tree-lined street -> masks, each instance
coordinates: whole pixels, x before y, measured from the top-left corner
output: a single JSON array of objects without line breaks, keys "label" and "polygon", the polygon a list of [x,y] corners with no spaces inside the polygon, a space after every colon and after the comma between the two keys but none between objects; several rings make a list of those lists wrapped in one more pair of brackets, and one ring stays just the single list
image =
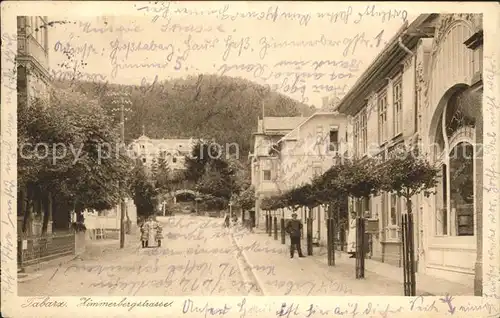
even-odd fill
[{"label": "tree-lined street", "polygon": [[[52,296],[80,296],[84,295],[109,296],[125,295],[146,296],[236,296],[253,295],[257,296],[304,295],[314,296],[329,295],[333,296],[370,295],[402,296],[403,292],[400,282],[393,273],[381,274],[369,272],[364,280],[355,280],[354,260],[338,253],[335,267],[328,266],[325,260],[326,249],[321,249],[317,255],[301,259],[288,257],[288,246],[261,233],[251,233],[240,227],[224,229],[220,218],[176,216],[158,219],[164,228],[165,243],[159,248],[140,248],[139,239],[127,241],[124,250],[116,246],[106,249],[99,255],[85,253],[73,261],[40,271],[36,278],[19,284],[19,296],[47,295]],[[462,290],[439,280],[440,290],[457,294],[466,294],[467,290]],[[417,294],[426,294],[437,281],[422,277],[423,283]]]}]

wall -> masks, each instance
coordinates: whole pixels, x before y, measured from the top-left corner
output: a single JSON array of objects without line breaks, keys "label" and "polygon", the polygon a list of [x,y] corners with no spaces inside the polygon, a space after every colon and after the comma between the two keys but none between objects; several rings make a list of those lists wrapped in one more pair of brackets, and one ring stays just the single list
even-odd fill
[{"label": "wall", "polygon": [[[479,28],[477,16],[469,14],[461,15],[442,15],[437,28],[428,59],[421,55],[420,64],[426,79],[419,107],[422,113],[423,120],[420,129],[425,145],[429,146],[433,143],[439,130],[440,118],[444,108],[450,96],[457,87],[474,84],[473,79],[476,74],[481,71],[482,57],[472,50],[468,49],[463,43]],[[472,286],[476,257],[476,246],[478,238],[476,229],[474,236],[436,236],[436,222],[435,215],[438,207],[436,195],[424,200],[424,204],[426,212],[424,221],[426,230],[425,237],[425,271],[430,274],[467,284]],[[475,179],[476,189],[481,189],[480,180]],[[429,156],[430,161],[437,160],[432,151]],[[477,208],[475,212],[475,224],[477,224]]]},{"label": "wall", "polygon": [[[292,140],[284,141],[282,147],[280,155],[280,171],[279,188],[285,191],[301,185],[302,184],[311,182],[315,171],[321,175],[332,166],[334,162],[333,157],[334,153],[328,150],[329,140],[329,131],[331,126],[335,126],[338,130],[340,144],[345,146],[346,120],[345,116],[330,114],[321,114],[311,118],[297,129],[293,134],[296,140]],[[312,210],[313,226],[313,237],[318,238],[322,244],[326,244],[326,226],[325,209],[322,207],[317,207]],[[285,209],[285,218],[290,218],[292,211],[289,209]],[[317,131],[319,125],[323,128],[323,133],[318,137]],[[298,215],[299,219],[306,215],[305,213],[301,211]],[[341,154],[344,149],[340,149]]]}]

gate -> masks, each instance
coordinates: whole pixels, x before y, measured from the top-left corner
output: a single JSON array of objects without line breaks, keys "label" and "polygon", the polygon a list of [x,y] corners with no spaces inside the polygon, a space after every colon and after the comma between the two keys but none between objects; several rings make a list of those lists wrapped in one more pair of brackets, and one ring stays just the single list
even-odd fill
[{"label": "gate", "polygon": [[413,214],[402,214],[402,247],[404,282],[404,296],[416,296],[416,289],[415,268],[414,251]]}]

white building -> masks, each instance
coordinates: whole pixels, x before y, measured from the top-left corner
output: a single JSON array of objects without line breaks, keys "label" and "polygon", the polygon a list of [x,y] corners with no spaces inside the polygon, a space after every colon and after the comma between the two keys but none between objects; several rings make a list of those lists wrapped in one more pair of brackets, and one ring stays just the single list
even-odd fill
[{"label": "white building", "polygon": [[[276,167],[277,175],[273,181],[280,192],[285,192],[307,183],[311,183],[314,177],[321,175],[336,163],[337,157],[344,153],[343,146],[347,137],[347,121],[346,116],[335,112],[326,112],[320,110],[307,118],[293,130],[278,141],[274,146],[276,150],[274,156],[278,159]],[[326,211],[321,205],[311,211],[313,222],[313,240],[326,245],[326,222],[327,216]],[[303,209],[298,213],[300,218],[305,220],[307,212]],[[291,210],[285,210],[285,218],[291,218]]]},{"label": "white building", "polygon": [[49,55],[48,38],[49,34],[47,25],[48,17],[44,16],[19,16],[17,19],[17,43],[18,47],[16,60],[17,64],[17,78],[18,100],[26,100],[29,106],[32,98],[41,97],[48,98],[50,84],[49,65]]},{"label": "white building", "polygon": [[257,227],[264,219],[264,215],[260,209],[262,199],[268,196],[278,193],[278,187],[272,180],[276,179],[277,172],[276,168],[277,158],[270,155],[271,146],[298,126],[306,118],[302,117],[263,117],[263,119],[258,119],[258,123],[257,132],[253,133],[254,139],[254,151],[249,156],[251,159],[251,182],[255,189],[256,199],[255,211]]},{"label": "white building", "polygon": [[185,156],[190,154],[196,141],[191,138],[189,139],[151,139],[144,135],[142,135],[128,146],[129,154],[134,158],[138,158],[146,167],[150,168],[155,159],[157,161],[161,158],[163,158],[171,171],[180,170],[185,170]]},{"label": "white building", "polygon": [[[404,26],[388,43],[342,100],[337,110],[353,117],[352,132],[347,142],[353,145],[351,154],[359,158],[374,156],[384,160],[390,156],[392,151],[406,144],[416,144],[432,163],[439,164],[443,172],[436,194],[428,198],[420,195],[412,199],[415,222],[415,238],[417,271],[473,286],[475,272],[481,272],[482,232],[482,162],[475,154],[474,144],[482,144],[482,23],[480,14],[428,14],[420,16],[408,26]],[[372,258],[398,266],[401,262],[401,214],[406,212],[404,202],[391,193],[384,193],[365,202],[356,202],[350,208],[361,212],[368,211],[379,223],[379,233],[372,236]]]}]

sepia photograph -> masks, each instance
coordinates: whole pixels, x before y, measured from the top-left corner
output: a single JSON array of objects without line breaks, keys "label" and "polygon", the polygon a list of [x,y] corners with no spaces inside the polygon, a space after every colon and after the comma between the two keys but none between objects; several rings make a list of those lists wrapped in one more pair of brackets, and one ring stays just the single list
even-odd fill
[{"label": "sepia photograph", "polygon": [[[9,198],[7,214],[2,214],[3,227],[10,221],[17,236],[8,238],[13,260],[17,242],[17,273],[2,273],[2,292],[14,282],[27,307],[55,307],[58,297],[76,297],[79,307],[99,307],[111,295],[120,304],[138,296],[163,297],[160,306],[173,306],[166,297],[185,297],[175,303],[185,315],[232,315],[229,304],[210,309],[190,298],[200,296],[408,296],[404,308],[435,315],[452,305],[452,296],[485,296],[484,280],[500,281],[500,270],[485,266],[487,245],[495,243],[482,228],[486,221],[497,222],[494,210],[484,210],[483,190],[498,183],[498,171],[482,165],[484,156],[492,153],[483,139],[485,127],[493,123],[499,108],[483,97],[484,66],[489,58],[483,56],[483,13],[421,13],[381,3],[339,3],[323,6],[313,2],[306,11],[301,2],[130,2],[134,15],[53,10],[53,16],[17,15],[17,32],[2,31],[2,49],[14,61],[13,70],[2,69],[5,90],[18,97],[13,116],[2,117],[2,124],[18,128],[12,161],[2,159],[2,169],[18,170],[14,182],[2,181],[2,196]],[[356,303],[323,309],[286,302],[269,310],[248,307],[249,316],[326,315],[376,314]],[[500,311],[492,304],[485,307],[456,309],[474,315],[474,310]],[[377,313],[399,313],[404,309],[395,303]],[[426,297],[447,296],[439,302],[425,302]],[[7,242],[2,233],[2,255]]]}]

